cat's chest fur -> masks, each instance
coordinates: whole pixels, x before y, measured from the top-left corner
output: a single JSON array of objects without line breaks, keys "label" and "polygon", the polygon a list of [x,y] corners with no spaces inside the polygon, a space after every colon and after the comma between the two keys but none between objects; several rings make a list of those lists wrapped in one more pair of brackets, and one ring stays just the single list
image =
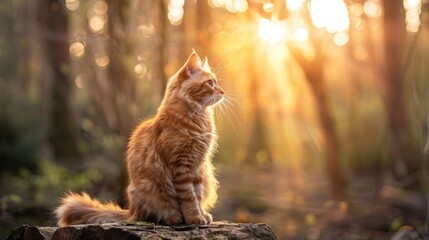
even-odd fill
[{"label": "cat's chest fur", "polygon": [[216,137],[214,125],[209,117],[202,117],[195,119],[181,119],[176,116],[170,116],[164,120],[164,128],[160,134],[159,139],[162,144],[162,150],[164,153],[164,161],[173,161],[175,162],[184,160],[193,162],[197,166],[201,164],[205,160],[207,155],[209,155]]}]

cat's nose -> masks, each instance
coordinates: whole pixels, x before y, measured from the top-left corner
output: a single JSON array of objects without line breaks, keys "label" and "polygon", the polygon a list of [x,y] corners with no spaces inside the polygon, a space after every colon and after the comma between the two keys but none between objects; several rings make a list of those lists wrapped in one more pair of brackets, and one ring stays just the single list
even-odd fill
[{"label": "cat's nose", "polygon": [[224,93],[223,89],[220,89],[219,87],[218,92],[223,95]]}]

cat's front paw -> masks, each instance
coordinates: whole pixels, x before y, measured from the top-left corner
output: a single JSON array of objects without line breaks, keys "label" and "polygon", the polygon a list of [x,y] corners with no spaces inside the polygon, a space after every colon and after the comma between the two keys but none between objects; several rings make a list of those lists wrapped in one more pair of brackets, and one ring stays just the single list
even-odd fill
[{"label": "cat's front paw", "polygon": [[167,225],[176,225],[181,224],[183,223],[183,219],[181,215],[179,214],[174,214],[170,216],[166,218],[165,217],[164,223]]},{"label": "cat's front paw", "polygon": [[213,222],[213,218],[211,214],[204,211],[202,214],[205,219],[208,225],[209,224]]},{"label": "cat's front paw", "polygon": [[190,224],[203,225],[207,224],[207,221],[205,217],[201,215],[197,215],[193,216],[187,217],[185,219],[186,224]]}]

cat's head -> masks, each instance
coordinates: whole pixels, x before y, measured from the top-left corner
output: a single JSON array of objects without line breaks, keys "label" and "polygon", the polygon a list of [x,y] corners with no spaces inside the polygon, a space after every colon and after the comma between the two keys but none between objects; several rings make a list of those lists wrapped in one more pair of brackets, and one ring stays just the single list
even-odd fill
[{"label": "cat's head", "polygon": [[183,100],[188,104],[192,106],[198,106],[202,109],[214,105],[223,99],[224,91],[219,85],[218,81],[215,75],[211,70],[206,57],[203,61],[194,50],[193,51],[184,65],[175,76],[169,81],[168,87],[171,94],[179,99]]}]

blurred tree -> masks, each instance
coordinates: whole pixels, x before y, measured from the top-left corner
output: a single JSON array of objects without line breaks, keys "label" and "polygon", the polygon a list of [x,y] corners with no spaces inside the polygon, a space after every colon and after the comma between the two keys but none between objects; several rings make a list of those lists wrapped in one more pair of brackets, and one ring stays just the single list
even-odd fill
[{"label": "blurred tree", "polygon": [[[324,75],[324,71],[326,55],[326,46],[328,34],[316,28],[311,23],[307,25],[310,27],[309,36],[309,43],[315,55],[311,57],[306,56],[303,49],[289,43],[288,47],[294,58],[302,69],[304,73],[315,99],[316,109],[319,119],[323,136],[325,161],[327,173],[330,181],[334,198],[341,199],[345,198],[346,179],[342,169],[339,155],[340,147],[335,128],[335,124],[332,116]],[[310,21],[308,16],[307,20]]]},{"label": "blurred tree", "polygon": [[[383,13],[384,26],[385,66],[384,73],[385,103],[388,116],[390,149],[392,160],[392,169],[393,173],[398,179],[412,175],[415,175],[415,180],[419,179],[418,175],[420,170],[421,164],[415,142],[413,141],[414,137],[409,118],[410,114],[407,109],[408,103],[405,93],[404,88],[405,69],[403,64],[405,55],[407,34],[405,26],[405,22],[403,4],[403,0],[383,0],[384,14]],[[411,185],[417,185],[418,181]]]},{"label": "blurred tree", "polygon": [[27,30],[28,24],[34,24],[34,19],[31,14],[27,14],[32,5],[23,1],[5,1],[0,3],[0,115],[0,158],[2,162],[1,172],[23,168],[34,170],[36,166],[36,161],[41,151],[44,139],[43,130],[40,126],[44,116],[35,108],[39,106],[29,96],[28,78],[31,73],[29,66],[31,61],[30,50],[33,45],[29,43],[37,41],[32,37],[32,32]]},{"label": "blurred tree", "polygon": [[[251,126],[249,139],[247,145],[247,154],[245,158],[245,161],[250,164],[259,167],[264,167],[264,168],[273,166],[273,160],[264,123],[263,118],[262,104],[260,103],[258,79],[254,71],[255,67],[253,62],[255,58],[249,58],[248,69],[252,69],[250,75],[248,94],[252,96],[249,100],[249,106],[251,107],[250,114],[252,114],[251,119],[250,128]],[[249,52],[252,53],[253,51]]]},{"label": "blurred tree", "polygon": [[[289,48],[294,57],[304,71],[305,75],[315,99],[316,106],[316,110],[318,114],[324,138],[324,149],[326,169],[332,188],[333,193],[335,198],[341,199],[345,198],[345,191],[346,182],[341,165],[339,155],[339,143],[335,132],[334,123],[329,103],[323,72],[325,60],[325,54],[324,45],[319,43],[324,41],[312,35],[310,38],[311,45],[313,46],[315,54],[313,60],[306,59],[302,52],[297,48],[290,46]],[[317,29],[312,30],[317,32]]]},{"label": "blurred tree", "polygon": [[134,121],[133,121],[129,107],[135,100],[135,82],[130,70],[131,68],[132,50],[133,52],[130,35],[131,30],[129,22],[132,20],[130,14],[130,2],[127,0],[108,0],[108,22],[109,40],[108,45],[110,61],[111,62],[108,67],[108,72],[110,76],[113,87],[112,96],[112,104],[116,118],[116,131],[119,133],[125,133],[130,130]]},{"label": "blurred tree", "polygon": [[17,2],[9,1],[5,1],[0,4],[0,36],[2,37],[2,41],[0,41],[0,80],[4,81],[10,79],[14,77],[17,71],[18,64],[16,64],[17,56],[19,48],[18,46],[21,32],[18,26],[21,23],[15,17],[15,12],[18,12],[21,8]]},{"label": "blurred tree", "polygon": [[51,0],[47,1],[40,1],[38,8],[40,22],[38,28],[45,37],[45,47],[47,59],[52,72],[49,121],[49,140],[55,157],[63,159],[75,159],[81,157],[81,151],[78,146],[78,131],[75,123],[71,105],[71,91],[69,54],[68,35],[68,16],[63,1],[59,0]]},{"label": "blurred tree", "polygon": [[156,64],[154,64],[156,75],[156,81],[159,85],[157,88],[159,91],[158,97],[160,102],[161,100],[167,85],[167,81],[170,76],[165,76],[164,68],[167,62],[166,59],[166,55],[165,46],[168,41],[168,28],[167,13],[165,3],[165,1],[157,1],[158,5],[156,8],[156,13],[154,23],[156,24],[155,28],[157,33],[154,40],[157,53],[155,58]]},{"label": "blurred tree", "polygon": [[[256,48],[255,44],[249,43],[246,47],[247,68],[249,72],[248,94],[252,97],[249,98],[250,116],[250,135],[247,144],[247,152],[245,158],[245,162],[260,167],[273,167],[273,160],[264,120],[263,104],[261,101],[261,86],[260,81],[263,80],[258,77],[257,68],[261,71],[267,71],[267,69],[262,69],[258,68],[256,63],[254,62],[259,60],[258,59],[255,48]],[[258,33],[254,29],[249,28],[247,33],[249,40]],[[252,22],[254,17],[250,10],[246,15],[249,22]],[[265,74],[263,73],[259,75]]]},{"label": "blurred tree", "polygon": [[210,52],[212,50],[210,46],[211,46],[211,36],[209,31],[208,31],[211,21],[212,21],[211,16],[211,12],[208,4],[207,1],[198,1],[197,4],[197,8],[196,12],[197,22],[196,20],[197,28],[196,45],[200,47],[200,54],[208,56],[211,55]]}]

